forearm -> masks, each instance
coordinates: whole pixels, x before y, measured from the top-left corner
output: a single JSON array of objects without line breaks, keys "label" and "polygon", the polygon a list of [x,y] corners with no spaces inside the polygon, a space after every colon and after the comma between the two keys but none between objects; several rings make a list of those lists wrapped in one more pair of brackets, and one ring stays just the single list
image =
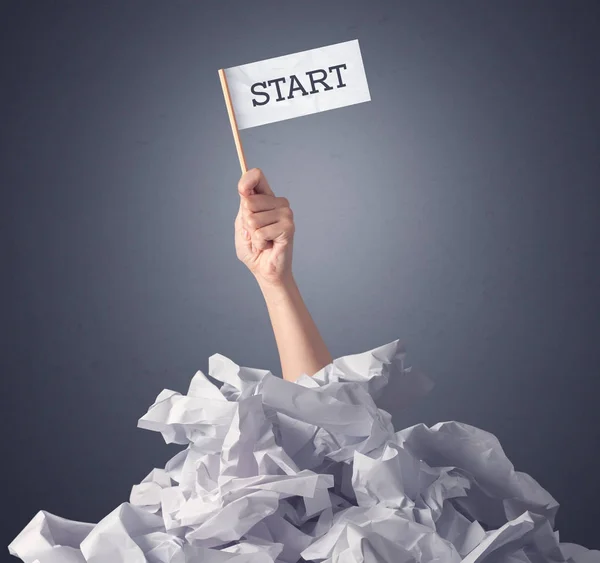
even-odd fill
[{"label": "forearm", "polygon": [[303,300],[294,278],[290,276],[289,281],[273,286],[258,283],[265,300],[272,326],[280,358],[283,379],[294,381],[304,373],[311,376],[333,361],[329,352]]}]

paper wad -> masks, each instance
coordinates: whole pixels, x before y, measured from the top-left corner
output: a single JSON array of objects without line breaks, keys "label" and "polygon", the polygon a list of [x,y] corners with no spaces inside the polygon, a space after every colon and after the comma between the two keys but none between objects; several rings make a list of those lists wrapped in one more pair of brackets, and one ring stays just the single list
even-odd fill
[{"label": "paper wad", "polygon": [[388,384],[398,396],[416,397],[430,388],[429,381],[404,365],[405,353],[397,340],[367,352],[339,358],[310,378],[304,374],[296,383],[285,381],[265,370],[242,367],[218,353],[209,359],[209,375],[222,384],[216,387],[200,370],[192,378],[187,395],[164,389],[137,425],[161,433],[166,442],[184,446],[163,468],[155,468],[132,489],[130,497],[97,524],[74,522],[40,510],[9,547],[10,552],[27,563],[292,563],[302,559],[330,563],[492,563],[600,563],[600,552],[561,542],[553,528],[558,505],[554,498],[529,475],[515,470],[494,435],[464,423],[446,422],[430,427],[420,424],[395,432],[390,415],[374,402]]}]

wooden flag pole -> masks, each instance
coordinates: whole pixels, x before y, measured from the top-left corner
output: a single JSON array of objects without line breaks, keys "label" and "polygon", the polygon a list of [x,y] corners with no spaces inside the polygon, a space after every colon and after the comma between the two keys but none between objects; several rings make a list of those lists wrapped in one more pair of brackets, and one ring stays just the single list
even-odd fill
[{"label": "wooden flag pole", "polygon": [[234,138],[236,148],[241,168],[243,175],[247,170],[247,165],[241,141],[233,107],[226,77],[224,69],[220,69],[218,72],[220,79],[228,114]]}]

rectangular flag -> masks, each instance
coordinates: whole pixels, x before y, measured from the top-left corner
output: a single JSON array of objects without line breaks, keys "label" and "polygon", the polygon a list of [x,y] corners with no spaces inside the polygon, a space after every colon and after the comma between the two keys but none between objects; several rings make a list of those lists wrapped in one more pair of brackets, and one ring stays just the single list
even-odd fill
[{"label": "rectangular flag", "polygon": [[239,130],[369,101],[370,95],[358,40],[345,42],[230,68],[224,70],[232,106]]}]

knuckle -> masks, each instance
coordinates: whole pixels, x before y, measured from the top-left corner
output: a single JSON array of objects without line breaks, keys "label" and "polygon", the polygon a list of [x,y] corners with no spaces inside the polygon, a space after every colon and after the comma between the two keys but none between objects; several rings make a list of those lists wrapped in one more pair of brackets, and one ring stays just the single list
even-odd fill
[{"label": "knuckle", "polygon": [[290,208],[283,208],[279,210],[279,216],[281,221],[287,223],[291,221],[293,221],[293,215]]},{"label": "knuckle", "polygon": [[256,229],[258,226],[258,220],[253,216],[249,216],[246,221],[248,226],[253,229]]}]

